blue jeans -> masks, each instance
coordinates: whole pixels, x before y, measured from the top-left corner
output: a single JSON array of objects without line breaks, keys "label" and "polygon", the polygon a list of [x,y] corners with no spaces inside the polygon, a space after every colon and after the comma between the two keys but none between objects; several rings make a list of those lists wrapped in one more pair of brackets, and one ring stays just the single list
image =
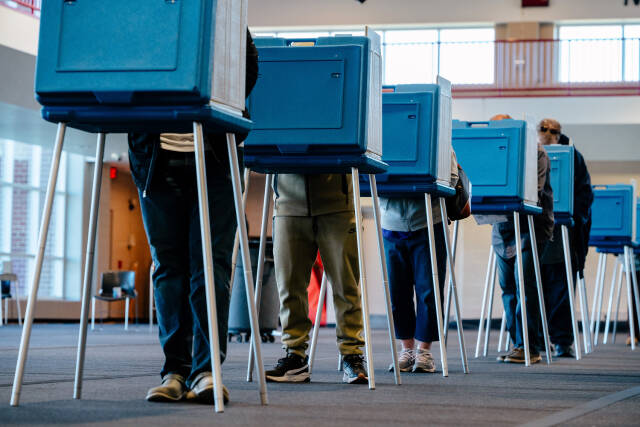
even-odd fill
[{"label": "blue jeans", "polygon": [[[516,348],[524,348],[522,328],[521,301],[516,279],[516,257],[506,258],[497,255],[499,278],[502,294],[503,305],[506,313],[506,327]],[[544,348],[544,342],[541,338],[541,321],[532,252],[529,245],[528,248],[522,251],[524,284],[530,352],[536,352]],[[539,254],[544,245],[538,242]]]},{"label": "blue jeans", "polygon": [[[184,376],[189,384],[200,372],[212,370],[209,342],[206,297],[194,154],[159,150],[159,156],[149,191],[143,198],[143,188],[138,187],[143,220],[155,266],[153,275],[154,293],[159,329],[159,338],[166,359],[160,376],[175,373]],[[210,152],[206,152],[208,195],[212,233],[215,291],[221,360],[226,356],[230,287],[231,256],[236,224],[232,186],[228,172],[222,171]]]},{"label": "blue jeans", "polygon": [[[392,309],[395,326],[395,334],[398,339],[415,339],[428,343],[439,340],[438,334],[429,247],[429,240],[426,228],[411,233],[407,236],[400,237],[396,234],[385,231],[384,235],[384,246],[388,269]],[[442,223],[437,223],[434,227],[436,253],[440,293],[442,304],[446,265],[446,253]],[[414,305],[414,285],[417,303]]]},{"label": "blue jeans", "polygon": [[[546,313],[547,315],[550,339],[553,344],[564,346],[569,346],[573,344],[573,335],[571,314],[565,264],[563,263],[556,263],[552,264],[542,264],[541,269]],[[574,290],[575,288],[575,278],[574,280]]]}]

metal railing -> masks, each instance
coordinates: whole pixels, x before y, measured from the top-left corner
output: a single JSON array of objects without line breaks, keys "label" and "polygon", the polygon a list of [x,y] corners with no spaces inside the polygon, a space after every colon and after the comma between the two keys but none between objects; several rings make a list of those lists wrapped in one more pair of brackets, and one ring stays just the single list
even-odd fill
[{"label": "metal railing", "polygon": [[42,0],[0,0],[0,5],[2,5],[22,12],[34,16],[39,17],[41,8]]}]

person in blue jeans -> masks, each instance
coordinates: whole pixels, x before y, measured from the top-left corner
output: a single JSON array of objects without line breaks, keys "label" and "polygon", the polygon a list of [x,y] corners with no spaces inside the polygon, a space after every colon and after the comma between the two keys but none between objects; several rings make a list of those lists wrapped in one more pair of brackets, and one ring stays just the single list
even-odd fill
[{"label": "person in blue jeans", "polygon": [[[435,372],[436,365],[431,352],[432,341],[439,341],[437,323],[427,227],[425,196],[413,198],[380,198],[384,248],[388,269],[392,311],[396,337],[401,343],[402,347],[398,357],[400,372]],[[432,199],[436,256],[440,293],[442,303],[446,266],[446,252],[439,199]],[[452,150],[451,173],[451,187],[458,181],[456,154]],[[414,304],[414,291],[417,299]],[[389,369],[393,370],[393,363]]]},{"label": "person in blue jeans", "polygon": [[[132,175],[138,189],[143,220],[155,268],[152,276],[160,342],[165,358],[161,372],[162,384],[148,391],[146,398],[150,401],[174,402],[186,399],[206,403],[213,403],[213,384],[209,341],[205,283],[197,189],[193,134],[129,134],[129,157]],[[236,227],[234,202],[225,134],[205,133],[205,157],[213,252],[215,292],[221,361],[225,360],[227,345],[227,333],[230,293],[231,256]],[[257,51],[247,30],[247,63],[246,96],[250,93],[257,79]],[[228,391],[223,386],[224,400],[228,401]],[[247,135],[237,135],[238,143]]]}]

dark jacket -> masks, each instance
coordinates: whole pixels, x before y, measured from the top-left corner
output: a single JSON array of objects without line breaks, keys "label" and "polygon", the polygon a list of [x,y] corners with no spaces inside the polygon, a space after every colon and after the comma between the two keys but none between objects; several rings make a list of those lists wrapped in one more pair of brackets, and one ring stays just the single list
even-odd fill
[{"label": "dark jacket", "polygon": [[[130,169],[135,183],[138,188],[143,190],[143,197],[149,190],[149,186],[156,168],[156,161],[160,147],[160,135],[148,133],[130,133],[128,136]],[[248,97],[256,83],[258,75],[258,52],[249,31],[247,29],[246,62],[246,71],[245,96]],[[229,167],[227,159],[226,139],[224,134],[216,133],[204,133],[205,145],[211,148],[211,153],[222,169],[228,171]],[[238,144],[246,139],[247,134],[236,134],[236,140]],[[244,109],[243,116],[249,118],[248,110]]]}]

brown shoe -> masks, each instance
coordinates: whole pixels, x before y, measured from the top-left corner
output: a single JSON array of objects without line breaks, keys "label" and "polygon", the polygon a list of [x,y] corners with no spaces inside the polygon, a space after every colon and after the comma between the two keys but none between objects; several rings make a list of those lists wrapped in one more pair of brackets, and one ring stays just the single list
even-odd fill
[{"label": "brown shoe", "polygon": [[154,402],[176,402],[183,399],[187,390],[184,377],[177,374],[167,374],[162,379],[162,385],[149,389],[146,400]]},{"label": "brown shoe", "polygon": [[[522,363],[522,364],[526,363],[525,354],[523,348],[515,348],[504,357],[504,363]],[[537,363],[541,361],[541,357],[539,352],[535,351],[536,352],[530,352],[530,360],[531,364]]]},{"label": "brown shoe", "polygon": [[[631,346],[631,337],[628,337],[626,341],[626,345],[629,346]],[[638,346],[638,338],[634,338],[636,346],[637,344]]]},{"label": "brown shoe", "polygon": [[[213,377],[211,372],[202,372],[196,376],[192,383],[191,388],[186,395],[186,400],[206,404],[214,404],[214,390]],[[225,405],[229,402],[229,391],[223,384],[222,388],[223,390],[223,401]]]}]

